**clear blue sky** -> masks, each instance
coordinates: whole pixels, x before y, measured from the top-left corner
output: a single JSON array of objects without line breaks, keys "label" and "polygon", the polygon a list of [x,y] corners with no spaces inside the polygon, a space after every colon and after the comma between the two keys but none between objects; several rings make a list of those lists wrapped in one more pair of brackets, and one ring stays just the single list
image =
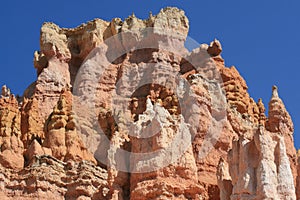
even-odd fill
[{"label": "clear blue sky", "polygon": [[267,106],[271,95],[271,88],[274,83],[279,87],[279,93],[292,117],[295,125],[295,146],[300,149],[300,93],[299,89],[300,83],[299,72],[300,66],[300,1],[294,0],[286,1],[256,0],[246,1],[236,0],[224,1],[180,0],[174,1],[168,0],[111,0],[59,1],[55,0],[47,1],[18,1],[0,1],[0,17],[1,27],[0,36],[1,40],[0,57],[0,85],[6,84],[12,89],[13,93],[22,94],[24,90],[36,77],[32,62],[34,51],[39,49],[39,31],[43,22],[52,21],[63,27],[74,27],[93,18],[99,18],[110,20],[115,17],[125,18],[133,12],[140,18],[147,18],[150,10],[156,15],[162,7],[175,6],[184,10],[190,21],[190,36],[200,43],[208,43],[215,38],[219,39],[223,46],[223,55],[227,66],[235,65],[247,82],[250,94],[256,100],[261,97]]}]

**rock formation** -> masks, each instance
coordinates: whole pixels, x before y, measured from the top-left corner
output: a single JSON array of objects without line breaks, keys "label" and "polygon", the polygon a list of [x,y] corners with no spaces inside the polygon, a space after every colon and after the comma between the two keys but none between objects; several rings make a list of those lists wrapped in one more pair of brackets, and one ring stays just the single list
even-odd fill
[{"label": "rock formation", "polygon": [[20,109],[19,104],[17,100],[14,96],[10,94],[9,89],[8,90],[5,85],[2,89],[2,95],[0,99],[0,136],[1,134],[0,143],[1,150],[0,153],[0,162],[2,166],[14,169],[21,169],[24,167],[23,148],[23,144],[21,140],[21,120]]},{"label": "rock formation", "polygon": [[160,199],[227,199],[300,199],[300,162],[293,144],[293,124],[291,118],[279,96],[277,87],[273,86],[273,94],[268,106],[268,116],[262,98],[255,102],[247,91],[247,84],[234,66],[226,67],[221,54],[223,50],[220,42],[216,38],[210,45],[204,44],[190,52],[185,48],[184,43],[188,33],[189,22],[183,11],[176,8],[164,8],[156,15],[151,15],[145,20],[138,19],[133,14],[123,21],[118,18],[107,21],[96,19],[73,29],[62,28],[52,23],[44,23],[41,29],[40,50],[35,52],[33,64],[37,71],[38,78],[25,91],[21,98],[16,98],[7,87],[3,85],[0,101],[0,199],[129,199],[133,200]]}]

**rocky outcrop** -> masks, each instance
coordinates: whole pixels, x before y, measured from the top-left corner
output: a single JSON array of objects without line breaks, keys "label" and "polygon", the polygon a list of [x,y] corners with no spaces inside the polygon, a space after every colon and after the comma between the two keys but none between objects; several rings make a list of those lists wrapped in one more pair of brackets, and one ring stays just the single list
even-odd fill
[{"label": "rocky outcrop", "polygon": [[0,166],[1,193],[0,194],[1,199],[18,199],[22,200],[33,199],[105,199],[108,193],[107,180],[107,171],[101,168],[96,166],[92,163],[86,161],[76,162],[73,161],[65,162],[60,161],[50,156],[43,155],[41,156],[34,156],[31,165],[17,172]]},{"label": "rocky outcrop", "polygon": [[[295,187],[293,179],[293,176],[289,159],[286,153],[286,148],[283,136],[271,133],[265,130],[261,127],[255,134],[253,139],[241,138],[234,142],[233,148],[229,154],[229,170],[232,179],[231,183],[233,186],[232,194],[230,195],[230,199],[296,199]],[[221,186],[229,182],[225,180],[220,179],[219,185]],[[221,199],[229,199],[228,195]],[[225,174],[227,169],[219,169],[224,171]]]},{"label": "rocky outcrop", "polygon": [[222,46],[220,42],[221,41],[219,41],[216,39],[212,42],[211,43],[207,49],[208,54],[214,57],[215,56],[219,56],[221,54],[222,50]]},{"label": "rocky outcrop", "polygon": [[[191,144],[184,153],[177,149],[178,152],[174,152],[174,140],[181,148],[177,137],[182,138],[186,138],[190,137],[187,126],[182,118],[179,122],[172,117],[168,111],[159,104],[152,105],[152,104],[149,98],[147,101],[146,111],[139,118],[136,129],[142,129],[161,130],[153,138],[137,139],[132,137],[132,152],[154,152],[160,149],[166,149],[165,151],[157,153],[155,156],[151,156],[151,153],[143,154],[139,156],[132,156],[133,163],[138,163],[133,171],[144,171],[147,173],[135,173],[131,175],[131,199],[138,199],[165,198],[191,198],[195,199],[200,198],[204,190],[198,183],[197,168]],[[145,123],[151,119],[152,124],[146,128]],[[144,144],[149,143],[151,140],[153,144],[146,149]],[[154,168],[152,169],[142,169],[149,166]],[[154,166],[159,166],[156,170]],[[146,162],[152,162],[150,165]],[[144,156],[141,160],[140,156]],[[177,185],[173,183],[177,181]],[[138,133],[140,131],[134,130]],[[169,156],[165,156],[166,153]],[[179,158],[178,155],[182,155]]]},{"label": "rocky outcrop", "polygon": [[22,169],[24,166],[23,150],[24,150],[22,141],[21,140],[21,129],[20,131],[21,123],[21,117],[19,108],[19,104],[17,100],[14,96],[10,94],[10,90],[4,85],[2,88],[2,94],[0,98],[0,162],[2,166],[14,169]]},{"label": "rocky outcrop", "polygon": [[247,91],[248,87],[235,66],[227,67],[221,55],[223,50],[220,42],[216,39],[209,44],[203,44],[190,52],[184,47],[189,27],[189,22],[183,11],[176,8],[164,8],[156,15],[150,14],[148,19],[144,20],[139,19],[133,14],[124,20],[117,18],[107,21],[96,19],[72,29],[61,28],[53,23],[44,23],[41,29],[40,50],[35,52],[33,64],[37,71],[38,79],[28,87],[21,98],[16,98],[7,87],[3,86],[0,101],[0,199],[133,199],[296,199],[296,190],[299,199],[299,166],[293,142],[293,124],[275,86],[269,106],[267,117],[262,99],[255,102]]},{"label": "rocky outcrop", "polygon": [[67,90],[63,90],[58,102],[56,106],[55,106],[46,123],[45,139],[43,143],[43,146],[51,150],[52,154],[54,157],[64,161],[72,160],[74,161],[87,160],[92,162],[96,165],[96,161],[92,154],[88,151],[78,133],[77,133],[74,113],[72,113],[72,96],[71,92]]},{"label": "rocky outcrop", "polygon": [[[273,94],[269,106],[269,115],[266,120],[266,124],[260,123],[259,126],[252,126],[252,128],[248,129],[248,134],[243,134],[233,141],[233,146],[228,155],[228,162],[229,168],[224,168],[222,164],[218,166],[219,171],[218,183],[220,188],[224,188],[220,199],[296,199],[295,178],[297,177],[295,169],[296,163],[294,162],[296,157],[295,150],[292,145],[288,147],[285,145],[290,145],[291,132],[293,126],[289,116],[286,111],[282,102],[278,95],[277,87],[273,86]],[[224,185],[229,183],[233,186],[232,193],[228,194],[224,186]],[[279,130],[279,122],[278,118],[280,118],[281,123],[280,127],[290,127],[290,129],[283,129]],[[220,175],[229,173],[231,180],[229,178],[225,179]],[[262,103],[260,99],[257,106],[262,107]],[[278,111],[283,118],[279,117],[280,116],[273,113],[278,113]],[[270,124],[274,124],[274,127],[270,128]]]}]

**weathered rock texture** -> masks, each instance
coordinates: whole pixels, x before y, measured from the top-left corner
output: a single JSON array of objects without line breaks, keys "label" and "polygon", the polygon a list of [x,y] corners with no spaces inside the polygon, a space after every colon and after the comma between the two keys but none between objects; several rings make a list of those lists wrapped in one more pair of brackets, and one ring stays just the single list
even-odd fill
[{"label": "weathered rock texture", "polygon": [[[40,50],[34,53],[34,66],[37,71],[37,80],[28,87],[21,98],[16,98],[7,87],[3,85],[0,103],[0,199],[130,199],[134,200],[153,199],[293,199],[300,199],[300,162],[293,144],[293,125],[291,118],[278,94],[277,87],[273,86],[273,94],[270,102],[267,117],[265,107],[261,99],[256,102],[249,96],[246,83],[234,66],[227,68],[221,55],[222,49],[221,43],[216,39],[209,45],[204,44],[190,52],[183,47],[189,28],[189,22],[183,11],[176,8],[166,8],[144,20],[136,18],[134,14],[123,21],[117,17],[109,22],[96,19],[73,29],[62,28],[52,23],[44,23],[41,29]],[[122,170],[116,165],[117,160],[114,156],[120,149],[124,151],[144,154],[149,152],[162,151],[164,156],[154,160],[144,156],[140,157],[136,156],[123,157]],[[159,77],[181,87],[177,89],[155,83],[145,83],[145,77]],[[84,100],[85,94],[94,94],[92,104],[95,115],[91,117],[87,106],[88,101],[78,104],[78,95]],[[110,57],[123,51],[127,51],[110,62],[106,69],[94,67],[91,63],[109,61]],[[104,135],[96,133],[89,134],[95,125],[89,121],[92,117],[96,121]],[[140,135],[142,130],[150,130],[156,134],[148,138]],[[108,44],[112,38],[118,41],[112,49],[101,44]],[[148,48],[134,49],[143,39]],[[178,84],[171,74],[179,74],[179,78],[186,81]],[[156,40],[147,40],[145,32],[152,34]],[[146,170],[150,166],[162,166],[151,170]],[[186,148],[182,153],[178,153],[182,145]],[[115,113],[120,108],[124,109],[124,113]],[[218,92],[226,97],[223,102]],[[173,152],[165,151],[171,145]],[[97,80],[92,79],[96,73]],[[179,142],[173,143],[176,138]]]}]

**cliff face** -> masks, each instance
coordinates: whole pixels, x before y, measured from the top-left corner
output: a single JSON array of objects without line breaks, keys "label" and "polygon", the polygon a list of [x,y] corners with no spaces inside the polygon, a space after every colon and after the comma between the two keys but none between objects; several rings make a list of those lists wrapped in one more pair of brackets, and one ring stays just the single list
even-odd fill
[{"label": "cliff face", "polygon": [[[273,86],[273,94],[269,106],[269,117],[266,122],[266,126],[260,124],[258,128],[248,129],[253,133],[249,135],[241,135],[238,139],[233,141],[233,148],[228,153],[229,170],[222,167],[224,161],[221,162],[219,168],[220,179],[219,184],[224,187],[225,182],[233,187],[231,196],[230,194],[223,195],[223,199],[296,199],[295,189],[297,173],[295,168],[296,164],[295,162],[296,158],[292,135],[293,131],[293,126],[290,117],[278,95],[277,87]],[[222,178],[222,174],[228,173],[228,170],[231,177]]]},{"label": "cliff face", "polygon": [[276,86],[273,87],[273,95],[269,103],[268,116],[265,115],[265,108],[261,98],[257,103],[249,96],[246,83],[234,66],[226,67],[221,56],[222,48],[219,40],[213,40],[210,45],[203,44],[190,52],[183,46],[188,34],[189,24],[183,11],[176,8],[166,8],[154,17],[151,13],[147,20],[140,20],[133,15],[124,20],[116,18],[109,22],[96,19],[73,29],[63,29],[52,23],[44,23],[41,29],[40,51],[34,53],[34,66],[37,71],[37,80],[28,87],[21,98],[13,96],[7,87],[3,86],[0,101],[0,199],[7,199],[165,199],[296,199],[296,190],[299,196],[299,183],[297,157],[293,142],[293,123],[279,95]]}]

